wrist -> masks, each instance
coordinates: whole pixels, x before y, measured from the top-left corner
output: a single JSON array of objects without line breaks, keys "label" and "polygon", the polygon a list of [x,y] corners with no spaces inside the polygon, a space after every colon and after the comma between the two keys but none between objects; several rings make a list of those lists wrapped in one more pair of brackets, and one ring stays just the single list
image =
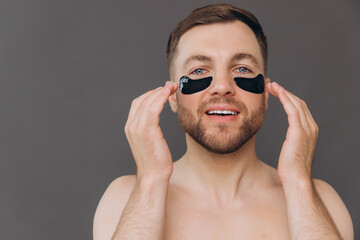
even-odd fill
[{"label": "wrist", "polygon": [[136,174],[138,182],[139,181],[150,182],[157,181],[161,181],[159,182],[165,181],[169,181],[173,171],[172,164],[170,169],[170,167],[168,168],[157,169],[149,171],[145,171],[140,169],[137,169],[137,174]]},{"label": "wrist", "polygon": [[303,178],[299,177],[297,178],[293,178],[282,181],[282,184],[285,191],[292,191],[292,190],[304,192],[312,192],[314,187],[313,182],[314,181],[310,178]]},{"label": "wrist", "polygon": [[137,175],[137,184],[140,189],[145,190],[153,191],[156,189],[167,189],[168,183],[169,185],[170,176],[166,175],[162,175],[158,174],[159,175]]}]

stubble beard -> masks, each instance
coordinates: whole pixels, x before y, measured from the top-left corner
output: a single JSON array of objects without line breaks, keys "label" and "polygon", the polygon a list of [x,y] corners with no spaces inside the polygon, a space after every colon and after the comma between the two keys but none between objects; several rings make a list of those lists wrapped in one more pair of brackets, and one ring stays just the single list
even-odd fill
[{"label": "stubble beard", "polygon": [[[198,112],[198,119],[187,109],[180,105],[178,107],[178,119],[185,132],[204,148],[212,153],[221,154],[229,154],[234,152],[241,148],[244,144],[256,134],[261,127],[263,123],[265,115],[265,105],[263,104],[257,109],[249,113],[245,105],[241,102],[236,101],[231,98],[215,98],[200,105]],[[216,130],[216,134],[207,131],[203,118],[205,117],[204,112],[205,108],[210,104],[215,104],[217,103],[224,103],[236,106],[239,110],[242,118],[242,124],[237,128],[231,127],[226,123],[220,123],[215,126]]]}]

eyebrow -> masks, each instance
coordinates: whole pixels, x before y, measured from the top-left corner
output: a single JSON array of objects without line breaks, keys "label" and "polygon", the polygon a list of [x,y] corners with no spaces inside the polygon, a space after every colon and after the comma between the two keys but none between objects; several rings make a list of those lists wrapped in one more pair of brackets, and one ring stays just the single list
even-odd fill
[{"label": "eyebrow", "polygon": [[243,53],[238,53],[236,54],[232,57],[231,62],[234,62],[239,61],[245,59],[247,59],[251,61],[257,68],[260,68],[260,66],[259,62],[256,57],[251,54]]},{"label": "eyebrow", "polygon": [[[260,66],[259,62],[256,57],[251,54],[245,53],[236,53],[231,59],[230,61],[233,62],[239,61],[245,59],[247,59],[251,61],[256,67],[260,68]],[[208,56],[202,55],[193,55],[186,59],[183,66],[185,66],[182,68],[186,69],[191,62],[196,61],[202,62],[204,63],[208,63],[213,61],[213,58]]]},{"label": "eyebrow", "polygon": [[213,61],[213,58],[203,55],[193,55],[186,59],[183,66],[185,66],[182,68],[186,69],[191,62],[196,61],[202,62],[204,63],[208,63]]}]

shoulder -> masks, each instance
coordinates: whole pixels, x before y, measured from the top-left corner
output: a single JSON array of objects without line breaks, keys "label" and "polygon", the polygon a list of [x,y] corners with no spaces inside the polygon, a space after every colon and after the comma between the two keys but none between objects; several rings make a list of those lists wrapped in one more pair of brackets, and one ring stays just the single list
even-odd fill
[{"label": "shoulder", "polygon": [[314,179],[314,184],[316,189],[329,212],[330,213],[344,240],[354,240],[354,234],[353,225],[350,214],[342,199],[331,185],[322,180],[318,179]]},{"label": "shoulder", "polygon": [[100,200],[95,213],[93,225],[93,239],[96,240],[111,239],[112,235],[115,230],[123,210],[128,200],[134,186],[136,182],[136,175],[126,175],[117,178],[110,183]]}]

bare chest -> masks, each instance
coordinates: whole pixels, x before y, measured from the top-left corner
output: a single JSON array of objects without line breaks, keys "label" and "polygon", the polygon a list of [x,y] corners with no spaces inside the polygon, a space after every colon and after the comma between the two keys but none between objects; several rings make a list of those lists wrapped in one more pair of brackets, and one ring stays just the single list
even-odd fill
[{"label": "bare chest", "polygon": [[190,239],[205,240],[238,240],[243,239],[250,240],[267,239],[286,240],[290,239],[287,221],[287,215],[285,201],[256,201],[252,204],[244,206],[213,208],[209,208],[206,203],[186,201],[180,201],[169,198],[167,204],[167,208],[165,222],[165,240],[185,240]]}]

